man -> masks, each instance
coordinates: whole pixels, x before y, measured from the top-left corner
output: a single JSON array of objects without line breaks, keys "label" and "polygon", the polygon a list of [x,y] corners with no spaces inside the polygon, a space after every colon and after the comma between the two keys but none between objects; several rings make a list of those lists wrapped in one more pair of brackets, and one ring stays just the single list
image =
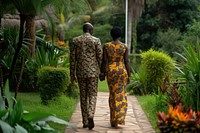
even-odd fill
[{"label": "man", "polygon": [[95,111],[96,103],[97,99],[97,95],[98,81],[99,71],[102,59],[102,51],[100,39],[96,38],[97,37],[92,36],[93,30],[93,25],[90,23],[85,23],[83,26],[83,30],[84,34],[77,37],[73,38],[70,50],[70,79],[71,83],[72,83],[78,79],[78,83],[80,91],[80,99],[82,116],[83,128],[87,128],[87,126],[90,130],[94,128],[94,123],[93,119]]}]

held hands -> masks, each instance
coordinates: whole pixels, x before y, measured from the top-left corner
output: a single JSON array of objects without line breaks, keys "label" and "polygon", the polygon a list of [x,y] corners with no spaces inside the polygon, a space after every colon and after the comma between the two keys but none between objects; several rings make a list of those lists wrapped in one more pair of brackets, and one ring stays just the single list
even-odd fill
[{"label": "held hands", "polygon": [[100,81],[106,80],[105,79],[105,73],[100,73],[99,76]]}]

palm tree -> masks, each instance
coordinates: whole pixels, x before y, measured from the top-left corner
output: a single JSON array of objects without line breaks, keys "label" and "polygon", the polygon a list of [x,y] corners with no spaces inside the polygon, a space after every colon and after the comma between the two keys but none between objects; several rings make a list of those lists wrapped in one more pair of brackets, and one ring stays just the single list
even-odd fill
[{"label": "palm tree", "polygon": [[[41,12],[44,7],[52,2],[52,0],[15,0],[11,0],[14,5],[20,14],[20,27],[19,36],[19,40],[12,62],[9,75],[9,80],[12,81],[12,79],[17,60],[19,56],[20,51],[22,47],[24,35],[24,24],[26,30],[25,35],[28,39],[29,43],[29,47],[31,55],[32,56],[34,56],[35,48],[35,23],[34,19],[37,14],[37,13]],[[23,68],[24,59],[21,59],[22,62],[21,63]],[[23,72],[20,72],[20,75],[22,75]],[[22,77],[18,77],[20,82],[20,78]],[[17,95],[17,91],[15,95],[16,97]],[[23,69],[24,68],[20,69],[23,70]],[[25,24],[26,21],[26,26]],[[10,83],[12,83],[11,81]]]}]

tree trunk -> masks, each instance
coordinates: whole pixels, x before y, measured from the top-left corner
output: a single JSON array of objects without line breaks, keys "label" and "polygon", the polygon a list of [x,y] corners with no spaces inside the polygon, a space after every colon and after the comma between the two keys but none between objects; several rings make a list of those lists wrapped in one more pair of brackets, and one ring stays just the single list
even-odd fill
[{"label": "tree trunk", "polygon": [[132,43],[132,21],[133,17],[132,19],[133,15],[133,11],[132,6],[133,8],[132,3],[131,1],[133,0],[129,0],[128,11],[128,28],[127,39],[127,43],[129,51],[129,53],[132,53],[131,47]]},{"label": "tree trunk", "polygon": [[22,47],[23,39],[24,26],[25,20],[25,15],[21,14],[20,15],[20,28],[19,37],[19,41],[16,49],[15,52],[12,62],[9,75],[9,80],[10,82],[8,83],[12,84],[12,80],[14,71],[18,56],[19,56],[20,51]]},{"label": "tree trunk", "polygon": [[28,41],[29,49],[31,57],[34,57],[35,55],[35,41],[36,43],[35,36],[35,15],[26,15],[25,18],[26,23],[25,26],[25,38],[29,40],[26,41]]},{"label": "tree trunk", "polygon": [[21,69],[19,74],[18,81],[16,86],[14,98],[15,98],[16,100],[17,96],[19,90],[19,87],[21,83],[22,77],[23,72],[25,63],[24,61],[24,57],[22,57],[21,62],[21,68],[19,69]]},{"label": "tree trunk", "polygon": [[[136,54],[137,40],[137,33],[136,26],[137,28],[137,23],[134,21],[132,24],[132,51],[130,51],[134,54],[135,54]],[[135,65],[136,61],[136,56],[134,55],[133,57],[133,62]]]}]

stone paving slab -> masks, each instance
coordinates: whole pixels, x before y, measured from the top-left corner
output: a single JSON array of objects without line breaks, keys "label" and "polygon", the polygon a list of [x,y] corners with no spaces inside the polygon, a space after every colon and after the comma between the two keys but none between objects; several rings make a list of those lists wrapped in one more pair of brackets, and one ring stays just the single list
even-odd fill
[{"label": "stone paving slab", "polygon": [[82,128],[82,120],[81,116],[80,103],[78,103],[75,111],[73,114],[70,123],[71,121],[71,126],[68,126],[65,131],[65,133],[155,133],[155,132],[152,128],[152,127],[143,111],[136,98],[137,97],[132,96],[128,96],[128,108],[126,117],[125,121],[126,125],[119,125],[119,128],[116,129],[111,127],[109,121],[110,117],[108,101],[109,93],[107,92],[98,92],[97,102],[95,115],[94,118],[95,128],[94,126],[93,130],[89,130],[86,128]]}]

